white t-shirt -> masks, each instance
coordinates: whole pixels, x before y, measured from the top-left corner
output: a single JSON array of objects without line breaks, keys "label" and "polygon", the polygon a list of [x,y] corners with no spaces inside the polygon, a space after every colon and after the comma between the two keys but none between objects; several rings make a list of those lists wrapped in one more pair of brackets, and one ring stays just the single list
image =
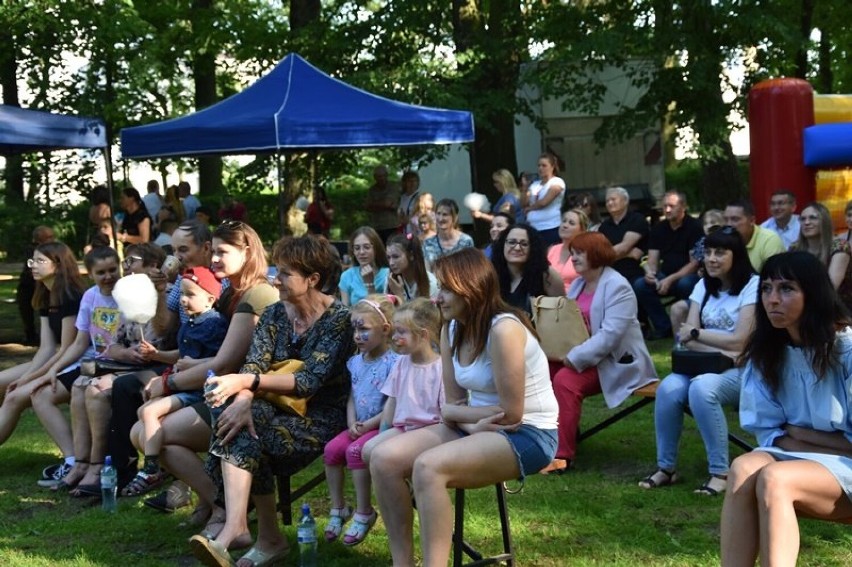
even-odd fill
[{"label": "white t-shirt", "polygon": [[[747,283],[738,295],[733,296],[726,291],[719,291],[719,297],[710,296],[701,313],[702,328],[723,331],[730,333],[734,332],[738,321],[739,311],[742,307],[755,304],[757,300],[757,295],[759,279],[758,275],[752,275]],[[700,306],[706,293],[705,282],[703,277],[695,286],[689,298],[691,302],[695,302]]]},{"label": "white t-shirt", "polygon": [[[524,353],[525,367],[524,408],[522,423],[542,429],[557,429],[558,405],[551,383],[547,358],[534,336],[525,328],[527,337]],[[469,392],[469,403],[471,407],[492,406],[499,405],[499,397],[494,379],[492,365],[488,352],[490,345],[490,335],[482,354],[468,366],[462,366],[454,355],[453,362],[456,383]],[[514,315],[506,313],[495,316],[492,322],[492,328],[498,324],[501,319],[510,319],[521,325]],[[449,327],[449,339],[452,344],[457,322],[452,320]]]},{"label": "white t-shirt", "polygon": [[[562,198],[558,195],[553,201],[543,209],[535,210],[531,210],[526,214],[527,221],[532,227],[540,231],[556,228],[561,224],[561,217],[560,210],[562,202]],[[564,191],[566,186],[564,180],[558,177],[552,177],[544,185],[539,181],[534,182],[529,186],[530,198],[530,204],[542,199],[551,191],[556,191],[561,195]]]}]

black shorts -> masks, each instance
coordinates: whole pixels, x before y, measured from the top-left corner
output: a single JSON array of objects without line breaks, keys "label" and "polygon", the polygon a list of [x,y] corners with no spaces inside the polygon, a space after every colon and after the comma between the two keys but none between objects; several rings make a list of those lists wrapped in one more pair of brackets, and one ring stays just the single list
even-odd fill
[{"label": "black shorts", "polygon": [[80,367],[78,366],[74,368],[74,369],[58,375],[56,380],[63,385],[69,394],[71,394],[72,386],[75,381],[80,375]]}]

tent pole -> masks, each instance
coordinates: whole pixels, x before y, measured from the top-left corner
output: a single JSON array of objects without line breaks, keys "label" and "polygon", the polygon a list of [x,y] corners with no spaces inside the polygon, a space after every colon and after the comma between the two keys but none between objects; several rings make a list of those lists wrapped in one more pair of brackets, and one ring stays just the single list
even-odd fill
[{"label": "tent pole", "polygon": [[277,207],[279,226],[279,237],[283,236],[285,228],[285,212],[283,209],[284,189],[287,173],[287,164],[285,159],[284,167],[282,170],[282,156],[280,152],[276,152],[277,177],[278,185],[278,194]]},{"label": "tent pole", "polygon": [[469,142],[469,161],[471,184],[471,192],[478,192],[478,184],[476,164],[476,158],[475,141]]},{"label": "tent pole", "polygon": [[107,186],[109,194],[110,213],[111,213],[110,221],[112,229],[112,245],[114,249],[118,250],[117,243],[117,235],[115,219],[115,215],[113,197],[114,184],[112,168],[111,149],[109,145],[108,145],[103,148],[103,152],[105,163]]}]

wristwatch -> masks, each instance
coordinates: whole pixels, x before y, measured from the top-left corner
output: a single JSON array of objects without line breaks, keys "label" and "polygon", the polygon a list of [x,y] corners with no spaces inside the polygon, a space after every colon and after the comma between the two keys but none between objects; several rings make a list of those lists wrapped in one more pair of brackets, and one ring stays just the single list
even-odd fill
[{"label": "wristwatch", "polygon": [[692,340],[698,340],[700,335],[700,330],[697,328],[692,328],[690,332],[690,336]]}]

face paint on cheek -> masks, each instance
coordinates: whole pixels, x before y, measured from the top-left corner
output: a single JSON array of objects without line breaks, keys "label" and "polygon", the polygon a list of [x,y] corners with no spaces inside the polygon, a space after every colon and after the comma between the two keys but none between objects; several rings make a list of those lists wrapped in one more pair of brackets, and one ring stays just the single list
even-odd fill
[{"label": "face paint on cheek", "polygon": [[369,331],[358,331],[357,336],[358,340],[362,342],[367,342],[369,339],[370,335]]}]

